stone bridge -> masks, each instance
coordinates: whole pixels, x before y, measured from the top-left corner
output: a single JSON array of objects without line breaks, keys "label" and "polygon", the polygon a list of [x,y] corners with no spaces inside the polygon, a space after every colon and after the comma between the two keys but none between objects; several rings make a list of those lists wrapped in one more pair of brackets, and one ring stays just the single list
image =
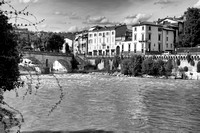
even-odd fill
[{"label": "stone bridge", "polygon": [[41,67],[48,67],[52,68],[53,67],[53,63],[57,60],[61,60],[60,59],[64,60],[69,64],[67,65],[71,66],[71,61],[73,57],[73,55],[72,54],[54,53],[49,52],[33,51],[21,51],[23,58],[28,58],[33,57],[38,60],[41,64]]}]

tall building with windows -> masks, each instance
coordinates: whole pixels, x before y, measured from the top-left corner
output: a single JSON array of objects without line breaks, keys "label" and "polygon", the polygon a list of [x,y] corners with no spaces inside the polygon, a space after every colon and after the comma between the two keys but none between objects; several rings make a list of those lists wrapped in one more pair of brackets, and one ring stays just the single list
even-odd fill
[{"label": "tall building with windows", "polygon": [[75,39],[73,43],[73,51],[75,55],[78,54],[87,54],[88,52],[88,31],[80,31],[82,32],[77,32],[75,35]]},{"label": "tall building with windows", "polygon": [[88,32],[88,55],[95,56],[113,56],[117,54],[120,54],[120,49],[121,48],[117,47],[117,43],[121,42],[124,38],[125,39],[127,28],[127,26],[125,25],[116,25],[114,26],[106,27],[95,26],[97,27],[92,27]]},{"label": "tall building with windows", "polygon": [[161,25],[155,24],[157,23],[147,22],[141,22],[143,23],[139,23],[132,26],[132,43],[130,47],[128,45],[128,51],[125,51],[123,52],[126,53],[128,52],[129,55],[134,54],[157,54],[167,51],[173,52],[174,51],[175,35],[175,30],[171,28],[167,28]]}]

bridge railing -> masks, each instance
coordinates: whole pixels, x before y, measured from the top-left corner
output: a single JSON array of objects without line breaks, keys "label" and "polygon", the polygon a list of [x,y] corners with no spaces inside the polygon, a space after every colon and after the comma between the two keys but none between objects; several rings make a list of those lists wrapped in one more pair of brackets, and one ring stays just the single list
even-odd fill
[{"label": "bridge railing", "polygon": [[50,52],[38,51],[34,51],[22,50],[21,53],[24,54],[24,53],[29,54],[37,54],[46,55],[59,56],[73,56],[73,54],[69,53],[62,53]]}]

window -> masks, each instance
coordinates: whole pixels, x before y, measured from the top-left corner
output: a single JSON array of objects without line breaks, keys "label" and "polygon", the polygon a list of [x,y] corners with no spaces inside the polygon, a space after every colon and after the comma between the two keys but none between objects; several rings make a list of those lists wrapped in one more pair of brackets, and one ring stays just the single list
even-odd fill
[{"label": "window", "polygon": [[144,44],[142,42],[142,47],[141,51],[143,54],[144,50]]},{"label": "window", "polygon": [[142,34],[142,41],[144,41],[144,34]]},{"label": "window", "polygon": [[173,46],[171,42],[171,44],[171,49]]},{"label": "window", "polygon": [[137,31],[137,27],[136,28],[135,26],[134,31]]},{"label": "window", "polygon": [[92,56],[92,52],[87,53]]},{"label": "window", "polygon": [[158,41],[161,41],[161,34],[158,34]]},{"label": "window", "polygon": [[88,35],[91,37],[92,37],[92,34]]},{"label": "window", "polygon": [[99,55],[102,55],[102,50],[99,50]]},{"label": "window", "polygon": [[168,48],[168,43],[166,43],[166,48]]},{"label": "window", "polygon": [[114,35],[114,32],[112,32],[112,35]]},{"label": "window", "polygon": [[103,37],[105,37],[105,33],[103,33]]},{"label": "window", "polygon": [[158,30],[160,33],[162,30],[162,28],[159,27]]},{"label": "window", "polygon": [[134,47],[134,53],[136,53],[136,49],[137,45],[135,42]]},{"label": "window", "polygon": [[93,35],[96,36],[96,33]]},{"label": "window", "polygon": [[124,44],[122,44],[122,53],[124,50]]},{"label": "window", "polygon": [[134,39],[136,42],[137,38],[137,34],[134,34]]},{"label": "window", "polygon": [[144,26],[142,26],[142,30],[144,30]]},{"label": "window", "polygon": [[99,33],[99,36],[103,35],[101,34],[103,33]]},{"label": "window", "polygon": [[168,37],[166,37],[166,41],[168,41]]},{"label": "window", "polygon": [[128,47],[128,52],[130,53],[131,48],[131,44],[129,42]]},{"label": "window", "polygon": [[149,26],[149,31],[151,31],[151,26]]},{"label": "window", "polygon": [[107,32],[106,35],[109,35],[109,32]]},{"label": "window", "polygon": [[151,33],[149,33],[149,40],[151,40]]},{"label": "window", "polygon": [[166,31],[167,36],[168,35],[168,31]]},{"label": "window", "polygon": [[107,49],[109,49],[109,46],[107,46]]}]

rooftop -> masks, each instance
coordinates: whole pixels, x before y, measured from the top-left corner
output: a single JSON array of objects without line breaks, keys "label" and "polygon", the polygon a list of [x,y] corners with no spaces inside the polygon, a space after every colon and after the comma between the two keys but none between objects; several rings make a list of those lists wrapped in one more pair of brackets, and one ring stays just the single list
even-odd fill
[{"label": "rooftop", "polygon": [[148,25],[153,26],[162,27],[162,25],[157,24],[153,22],[140,22],[131,26],[133,27],[137,26]]}]

